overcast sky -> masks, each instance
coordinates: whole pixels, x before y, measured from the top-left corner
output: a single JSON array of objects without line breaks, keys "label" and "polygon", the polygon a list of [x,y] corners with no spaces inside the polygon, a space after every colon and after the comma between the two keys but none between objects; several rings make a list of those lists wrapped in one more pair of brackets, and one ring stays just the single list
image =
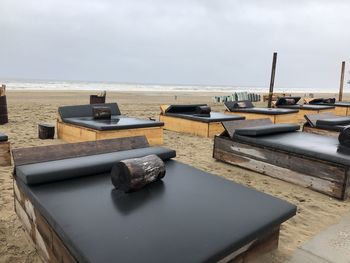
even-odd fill
[{"label": "overcast sky", "polygon": [[[272,55],[274,51],[278,51],[278,60],[276,78],[276,87],[339,87],[339,81],[341,60],[349,60],[350,50],[350,0],[296,0],[292,1],[280,0],[181,0],[177,1],[161,0],[0,0],[0,78],[22,78],[68,80],[88,80],[145,83],[225,85],[267,86],[269,83]],[[347,80],[349,76],[348,69],[346,75]]]}]

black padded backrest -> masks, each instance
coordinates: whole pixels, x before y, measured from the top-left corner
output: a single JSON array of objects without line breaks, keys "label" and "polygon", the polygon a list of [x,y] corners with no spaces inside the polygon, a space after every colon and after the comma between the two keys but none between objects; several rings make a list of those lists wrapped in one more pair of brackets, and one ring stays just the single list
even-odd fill
[{"label": "black padded backrest", "polygon": [[345,117],[330,118],[320,119],[316,121],[316,127],[320,125],[336,126],[341,125],[346,125],[344,126],[350,125],[350,117],[343,116]]},{"label": "black padded backrest", "polygon": [[286,105],[296,105],[299,101],[302,98],[300,97],[279,97],[277,100],[275,105],[277,106]]},{"label": "black padded backrest", "polygon": [[235,132],[236,129],[261,126],[265,125],[269,125],[273,124],[271,120],[272,119],[267,118],[263,119],[245,120],[226,121],[221,123],[223,125],[225,130],[231,139],[233,136]]},{"label": "black padded backrest", "polygon": [[268,135],[277,134],[281,133],[294,132],[300,129],[300,125],[288,124],[271,124],[267,125],[263,125],[254,127],[249,127],[237,129],[235,130],[235,134],[243,136],[257,136]]},{"label": "black padded backrest", "polygon": [[312,127],[316,127],[316,123],[318,120],[327,119],[332,119],[340,117],[331,113],[322,113],[320,114],[308,114],[304,115],[304,117],[309,125]]},{"label": "black padded backrest", "polygon": [[198,107],[201,106],[209,106],[206,104],[192,104],[190,105],[170,105],[165,111],[165,113],[171,113],[194,114],[196,113]]},{"label": "black padded backrest", "polygon": [[252,102],[248,100],[243,100],[245,101],[229,101],[225,102],[225,107],[230,111],[234,111],[235,109],[250,108],[254,108],[254,106]]},{"label": "black padded backrest", "polygon": [[114,115],[121,115],[121,113],[117,104],[118,103],[107,103],[105,104],[97,104],[89,105],[91,104],[82,105],[62,106],[58,108],[58,113],[59,111],[60,116],[63,120],[67,118],[82,117],[92,117],[93,115],[93,107],[99,107],[97,106],[105,107],[109,107],[111,110],[111,114]]},{"label": "black padded backrest", "polygon": [[0,142],[8,141],[8,136],[2,133],[0,133]]},{"label": "black padded backrest", "polygon": [[159,156],[163,161],[176,157],[176,151],[162,147],[148,147],[144,148],[141,148],[107,153],[73,158],[52,161],[37,163],[16,166],[16,176],[22,180],[26,185],[35,185],[52,182],[65,180],[80,177],[110,172],[115,163],[125,159],[143,157],[152,154]]}]

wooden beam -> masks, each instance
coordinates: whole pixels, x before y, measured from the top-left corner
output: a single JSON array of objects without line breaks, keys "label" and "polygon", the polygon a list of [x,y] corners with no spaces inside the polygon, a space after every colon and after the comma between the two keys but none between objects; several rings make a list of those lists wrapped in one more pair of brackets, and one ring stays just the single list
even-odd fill
[{"label": "wooden beam", "polygon": [[343,61],[341,66],[341,70],[340,83],[339,96],[338,100],[341,101],[342,101],[343,97],[343,93],[344,81],[345,63],[345,61]]},{"label": "wooden beam", "polygon": [[274,85],[275,77],[276,68],[277,58],[277,52],[274,52],[273,55],[272,68],[271,73],[270,86],[269,91],[268,108],[271,108],[272,106],[272,101]]}]

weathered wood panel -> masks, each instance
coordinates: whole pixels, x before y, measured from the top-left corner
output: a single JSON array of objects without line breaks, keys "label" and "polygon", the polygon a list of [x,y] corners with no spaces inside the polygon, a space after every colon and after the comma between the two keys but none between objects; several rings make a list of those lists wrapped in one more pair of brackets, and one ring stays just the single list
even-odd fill
[{"label": "weathered wood panel", "polygon": [[128,150],[132,149],[148,147],[149,144],[144,136],[136,136],[138,137],[119,138],[107,140],[102,140],[90,142],[72,143],[44,146],[31,147],[16,149],[12,150],[15,166],[33,163],[50,161],[70,158],[86,156],[96,154],[108,153],[110,152]]},{"label": "weathered wood panel", "polygon": [[198,136],[207,137],[209,137],[209,124],[207,123],[190,120],[186,119],[173,117],[160,114],[159,119],[162,122],[164,122],[164,129],[178,132],[187,133]]},{"label": "weathered wood panel", "polygon": [[349,107],[342,107],[336,106],[334,112],[336,115],[345,116],[350,115]]},{"label": "weathered wood panel", "polygon": [[322,129],[317,128],[308,126],[303,126],[303,132],[311,133],[316,134],[322,135],[325,136],[330,136],[337,137],[339,136],[339,132],[335,131],[333,131]]},{"label": "weathered wood panel", "polygon": [[0,166],[10,166],[11,164],[11,157],[10,142],[0,142]]},{"label": "weathered wood panel", "polygon": [[296,113],[291,113],[285,114],[275,115],[275,121],[276,125],[278,123],[298,123],[298,112]]},{"label": "weathered wood panel", "polygon": [[269,119],[270,119],[272,123],[276,123],[275,116],[275,115],[260,114],[252,113],[246,113],[238,111],[236,112],[232,112],[225,110],[224,114],[235,115],[244,116],[246,120],[264,119],[268,118]]},{"label": "weathered wood panel", "polygon": [[95,130],[80,126],[69,124],[59,121],[57,121],[57,134],[58,138],[64,140],[68,142],[79,142],[99,140],[105,139],[118,138],[137,136],[146,136],[146,137],[151,145],[159,145],[163,144],[163,128],[161,127],[135,128],[131,129],[115,130],[109,130],[103,131]]},{"label": "weathered wood panel", "polygon": [[323,161],[276,150],[271,150],[264,148],[256,147],[246,144],[239,143],[225,138],[215,137],[214,146],[213,157],[219,160],[261,173],[276,178],[302,186],[306,187],[325,194],[341,199],[347,199],[345,184],[348,180],[348,169],[347,167]]}]

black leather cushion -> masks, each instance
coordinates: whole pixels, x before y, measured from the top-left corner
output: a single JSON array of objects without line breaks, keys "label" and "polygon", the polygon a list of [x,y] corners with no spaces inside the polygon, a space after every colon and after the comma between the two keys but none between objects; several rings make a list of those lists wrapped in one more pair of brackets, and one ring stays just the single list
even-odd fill
[{"label": "black leather cushion", "polygon": [[118,103],[107,103],[105,104],[81,105],[63,106],[59,107],[58,110],[60,117],[64,120],[68,118],[85,117],[92,117],[93,115],[93,107],[97,107],[99,106],[103,107],[107,107],[111,109],[111,115],[121,115],[121,113],[117,104]]},{"label": "black leather cushion", "polygon": [[335,98],[316,98],[310,101],[309,100],[309,104],[334,104],[336,100]]},{"label": "black leather cushion", "polygon": [[288,133],[285,133],[255,137],[243,136],[234,133],[233,139],[238,141],[247,143],[252,145],[261,146],[267,147],[273,149],[282,150],[288,153],[293,153],[321,160],[340,164],[350,166],[350,155],[344,154],[338,152],[338,147],[339,143],[337,138],[330,136],[324,136],[315,134],[300,132],[292,132]]},{"label": "black leather cushion", "polygon": [[16,175],[25,183],[29,185],[33,185],[69,179],[77,177],[86,176],[98,173],[110,172],[114,164],[117,162],[125,159],[141,157],[152,154],[157,154],[162,160],[166,160],[176,156],[176,152],[167,148],[157,147],[150,147],[146,148],[143,148],[117,152],[82,157],[32,164],[24,165],[16,167]]},{"label": "black leather cushion", "polygon": [[336,126],[337,125],[349,125],[350,123],[350,117],[337,117],[333,118],[325,119],[320,119],[316,121],[316,127],[318,127],[320,125]]},{"label": "black leather cushion", "polygon": [[245,101],[228,101],[224,103],[227,109],[230,109],[228,110],[232,111],[236,109],[255,108],[252,102],[248,100],[243,100]]},{"label": "black leather cushion", "polygon": [[127,129],[140,128],[155,127],[164,126],[163,122],[133,118],[131,118],[120,115],[121,116],[113,116],[109,119],[104,120],[104,119],[97,120],[92,117],[84,117],[66,118],[64,122],[68,123],[89,128],[97,130],[118,130]]},{"label": "black leather cushion", "polygon": [[280,115],[294,113],[296,113],[300,110],[296,109],[292,109],[278,108],[247,108],[243,109],[236,109],[231,112],[236,112],[239,114],[240,112],[245,113],[252,113],[266,115]]},{"label": "black leather cushion", "polygon": [[3,142],[8,141],[8,136],[2,133],[0,133],[0,142]]},{"label": "black leather cushion", "polygon": [[245,119],[245,117],[237,115],[230,115],[216,112],[212,112],[211,111],[210,116],[201,116],[189,114],[183,114],[167,113],[164,115],[174,117],[186,119],[196,121],[208,123],[213,122],[218,122],[234,120],[240,120]]},{"label": "black leather cushion", "polygon": [[165,111],[165,113],[174,113],[191,114],[195,114],[197,110],[197,108],[203,106],[207,106],[207,104],[192,104],[188,105],[170,105]]},{"label": "black leather cushion", "polygon": [[298,103],[301,98],[302,97],[281,97],[279,98],[278,98],[275,105],[277,106],[284,105],[294,105]]},{"label": "black leather cushion", "polygon": [[162,181],[149,185],[141,190],[130,194],[114,191],[109,174],[101,174],[30,187],[23,185],[25,191],[36,207],[44,216],[78,262],[162,262],[215,262],[253,241],[259,235],[264,234],[296,214],[296,207],[287,202],[233,182],[175,161],[170,160],[166,164],[166,175]]},{"label": "black leather cushion", "polygon": [[301,105],[297,104],[295,105],[281,105],[277,107],[280,108],[286,108],[293,109],[310,110],[316,110],[314,111],[323,110],[332,109],[336,108],[334,106],[322,105],[315,105],[305,104]]},{"label": "black leather cushion", "polygon": [[292,132],[296,131],[300,129],[300,125],[286,124],[273,124],[269,125],[264,125],[255,127],[241,128],[235,130],[235,133],[239,135],[246,136],[257,136],[274,134],[281,133]]}]

